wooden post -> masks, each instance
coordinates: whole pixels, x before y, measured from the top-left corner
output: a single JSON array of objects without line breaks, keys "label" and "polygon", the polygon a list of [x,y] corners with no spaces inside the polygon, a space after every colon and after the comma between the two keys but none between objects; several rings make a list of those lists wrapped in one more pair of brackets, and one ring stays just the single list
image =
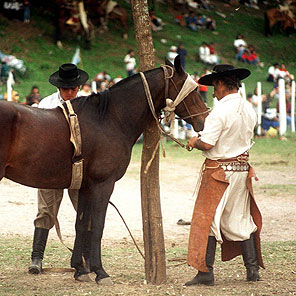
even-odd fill
[{"label": "wooden post", "polygon": [[[160,198],[159,173],[159,145],[160,137],[158,129],[154,119],[149,123],[143,133],[143,146],[141,168],[141,196],[142,210],[143,232],[145,255],[145,272],[147,283],[160,284],[166,282],[166,274],[165,251]],[[138,53],[140,64],[140,71],[144,71],[155,68],[155,59],[153,51],[152,33],[151,32],[147,0],[131,0],[136,37],[138,48]],[[149,160],[153,161],[148,166]]]}]

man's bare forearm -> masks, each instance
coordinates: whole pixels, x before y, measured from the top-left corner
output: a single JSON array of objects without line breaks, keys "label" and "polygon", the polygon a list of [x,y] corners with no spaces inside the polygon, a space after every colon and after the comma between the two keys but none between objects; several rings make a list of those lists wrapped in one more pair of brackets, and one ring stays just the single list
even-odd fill
[{"label": "man's bare forearm", "polygon": [[199,150],[206,151],[212,148],[214,146],[212,145],[211,145],[202,141],[201,140],[199,137],[194,137],[190,139],[187,144],[187,147],[190,147],[195,148]]}]

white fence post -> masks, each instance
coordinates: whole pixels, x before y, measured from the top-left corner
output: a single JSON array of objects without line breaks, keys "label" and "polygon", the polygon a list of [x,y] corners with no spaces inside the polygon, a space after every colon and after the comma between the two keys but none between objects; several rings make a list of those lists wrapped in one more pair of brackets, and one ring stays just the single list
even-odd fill
[{"label": "white fence post", "polygon": [[245,85],[242,81],[241,86],[239,90],[240,93],[242,97],[246,100],[246,94]]},{"label": "white fence post", "polygon": [[92,92],[97,93],[97,90],[96,81],[92,81],[91,84]]},{"label": "white fence post", "polygon": [[285,134],[287,130],[286,108],[286,100],[285,87],[285,83],[284,79],[279,79],[279,125],[280,123],[279,134],[281,135]]},{"label": "white fence post", "polygon": [[8,76],[7,83],[7,101],[12,101],[12,85],[14,82],[13,75],[11,71],[10,71]]},{"label": "white fence post", "polygon": [[291,90],[291,130],[294,134],[295,132],[295,80],[292,81]]},{"label": "white fence post", "polygon": [[174,129],[173,133],[174,137],[178,139],[179,137],[179,135],[178,128],[179,130],[178,121],[179,120],[175,119],[174,124]]},{"label": "white fence post", "polygon": [[261,133],[262,115],[262,91],[261,82],[257,82],[257,95],[258,99],[257,108],[257,120],[258,122],[257,133],[260,137]]}]

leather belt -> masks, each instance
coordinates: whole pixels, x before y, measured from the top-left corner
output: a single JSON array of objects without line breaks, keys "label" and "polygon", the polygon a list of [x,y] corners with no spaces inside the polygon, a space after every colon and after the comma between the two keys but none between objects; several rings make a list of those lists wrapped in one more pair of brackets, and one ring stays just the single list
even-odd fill
[{"label": "leather belt", "polygon": [[224,171],[234,171],[238,172],[249,171],[250,165],[246,162],[222,162],[221,164],[220,162],[220,167],[224,169]]},{"label": "leather belt", "polygon": [[[225,171],[244,172],[249,171],[250,166],[248,162],[249,158],[249,154],[250,153],[246,152],[242,154],[232,158],[224,159],[213,160],[207,159],[206,162],[206,168],[216,168],[220,167]],[[213,162],[217,164],[217,166],[212,166]]]}]

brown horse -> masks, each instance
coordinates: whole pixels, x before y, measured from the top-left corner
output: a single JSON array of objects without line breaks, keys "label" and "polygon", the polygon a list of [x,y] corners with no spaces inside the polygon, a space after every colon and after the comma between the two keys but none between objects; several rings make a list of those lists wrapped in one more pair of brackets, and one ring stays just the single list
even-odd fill
[{"label": "brown horse", "polygon": [[279,29],[284,32],[288,37],[294,29],[294,22],[292,18],[286,13],[282,11],[277,8],[269,8],[264,14],[264,16],[265,36],[272,35],[272,29],[276,26],[274,25],[279,25]]},{"label": "brown horse", "polygon": [[[102,282],[109,277],[102,266],[101,255],[101,242],[108,203],[116,181],[124,175],[130,161],[132,148],[146,126],[154,119],[147,100],[140,74],[136,74],[119,82],[102,94],[93,94],[87,97],[76,98],[72,100],[73,108],[79,119],[82,137],[82,154],[84,161],[83,179],[79,194],[79,199],[75,229],[76,235],[71,264],[76,270],[74,277],[79,280],[87,272],[82,261],[83,244],[86,240],[89,224],[91,220],[90,271],[96,273],[96,283]],[[4,177],[21,184],[33,187],[54,189],[70,187],[73,149],[69,140],[70,134],[68,125],[61,108],[49,109],[40,109],[15,103],[1,101],[0,106],[0,180]],[[161,109],[165,107],[167,97],[175,100],[187,76],[181,66],[179,55],[173,65],[166,61],[166,68],[170,76],[164,75],[163,67],[144,72],[150,89],[153,103],[156,113],[160,116]],[[203,129],[204,120],[207,114],[207,108],[197,91],[193,89],[176,108],[176,114],[191,124],[196,131]],[[32,154],[32,147],[36,148]]]}]

